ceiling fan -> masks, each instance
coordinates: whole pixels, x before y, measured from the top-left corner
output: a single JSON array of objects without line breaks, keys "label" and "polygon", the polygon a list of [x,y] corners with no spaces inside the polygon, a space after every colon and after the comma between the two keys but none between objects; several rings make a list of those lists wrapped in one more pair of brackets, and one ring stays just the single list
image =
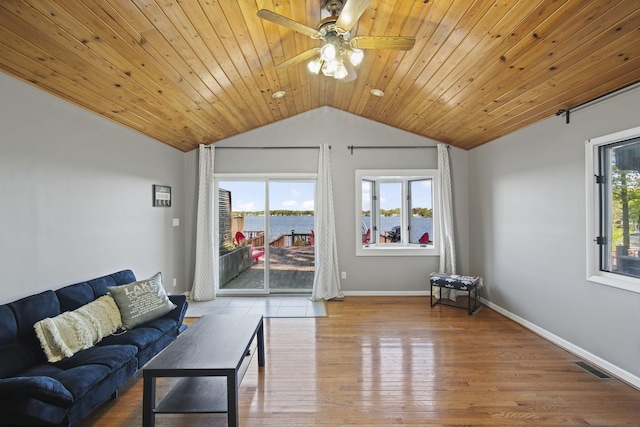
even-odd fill
[{"label": "ceiling fan", "polygon": [[346,81],[353,81],[357,76],[355,67],[362,61],[364,54],[362,49],[411,50],[415,43],[415,37],[405,36],[359,36],[352,38],[350,32],[369,5],[371,0],[323,0],[324,7],[329,15],[321,20],[315,29],[269,10],[261,9],[257,15],[261,18],[321,41],[323,46],[312,48],[295,56],[276,66],[276,69],[281,70],[308,60],[312,59],[308,64],[308,69],[315,74],[321,72],[325,75]]}]

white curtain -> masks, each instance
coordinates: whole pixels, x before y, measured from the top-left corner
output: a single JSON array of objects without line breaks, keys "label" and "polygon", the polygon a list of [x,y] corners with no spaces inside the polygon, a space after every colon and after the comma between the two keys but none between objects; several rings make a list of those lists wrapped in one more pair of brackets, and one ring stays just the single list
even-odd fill
[{"label": "white curtain", "polygon": [[[439,213],[440,247],[440,261],[439,272],[451,274],[456,274],[456,257],[455,244],[454,221],[452,198],[452,189],[448,150],[447,145],[441,143],[437,145],[438,155],[438,185]],[[456,291],[452,291],[448,295],[449,299],[455,300],[456,295]],[[446,295],[441,296],[446,297]]]},{"label": "white curtain", "polygon": [[206,146],[200,143],[199,150],[199,186],[197,208],[196,239],[195,264],[194,280],[190,298],[195,301],[202,301],[215,299],[214,263],[214,202],[213,185],[214,163],[214,145]]},{"label": "white curtain", "polygon": [[312,299],[316,301],[344,297],[340,287],[334,214],[329,146],[325,144],[320,146],[320,151],[318,165],[318,174],[317,197],[318,204],[316,208],[317,228],[315,235],[315,253],[316,259]]}]

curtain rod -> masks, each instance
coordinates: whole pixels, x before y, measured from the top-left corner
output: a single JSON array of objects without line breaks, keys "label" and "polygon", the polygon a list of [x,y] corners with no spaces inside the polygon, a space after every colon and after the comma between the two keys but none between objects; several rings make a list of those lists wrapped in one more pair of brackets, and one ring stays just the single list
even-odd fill
[{"label": "curtain rod", "polygon": [[[236,147],[216,147],[215,146],[216,150],[225,149],[319,149],[319,146],[238,146]],[[210,149],[212,146],[205,146],[206,149]],[[331,149],[331,145],[327,148]]]},{"label": "curtain rod", "polygon": [[353,150],[356,149],[434,149],[438,147],[436,145],[428,146],[357,146],[351,145],[347,147],[350,151],[351,155],[353,155]]},{"label": "curtain rod", "polygon": [[592,99],[584,102],[572,107],[565,109],[561,109],[556,112],[555,116],[565,115],[566,120],[566,124],[570,124],[570,113],[589,106],[592,104],[603,101],[611,97],[616,96],[625,92],[632,89],[636,85],[640,84],[640,80],[624,86]]}]

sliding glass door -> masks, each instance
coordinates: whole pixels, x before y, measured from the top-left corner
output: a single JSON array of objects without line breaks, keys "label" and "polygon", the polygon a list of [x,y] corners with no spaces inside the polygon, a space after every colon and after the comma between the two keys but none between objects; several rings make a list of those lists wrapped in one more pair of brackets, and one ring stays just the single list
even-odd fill
[{"label": "sliding glass door", "polygon": [[219,282],[218,287],[221,294],[308,293],[312,291],[315,259],[314,254],[314,205],[315,181],[296,179],[259,179],[217,179],[218,197],[217,228],[220,241],[218,262]]}]

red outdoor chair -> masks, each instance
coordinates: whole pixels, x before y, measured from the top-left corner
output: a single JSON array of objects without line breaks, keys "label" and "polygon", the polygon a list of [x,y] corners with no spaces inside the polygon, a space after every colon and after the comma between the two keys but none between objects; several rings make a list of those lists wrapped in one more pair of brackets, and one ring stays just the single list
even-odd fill
[{"label": "red outdoor chair", "polygon": [[426,232],[420,237],[419,242],[421,244],[429,244],[430,242],[430,237],[428,232]]},{"label": "red outdoor chair", "polygon": [[[265,252],[263,247],[253,247],[253,245],[251,245],[252,247],[252,251],[251,255],[253,262],[257,263],[258,262],[260,257],[264,255]],[[235,235],[235,239],[238,245],[242,246],[242,245],[246,244],[246,238],[244,234],[242,232],[238,231]]]}]

